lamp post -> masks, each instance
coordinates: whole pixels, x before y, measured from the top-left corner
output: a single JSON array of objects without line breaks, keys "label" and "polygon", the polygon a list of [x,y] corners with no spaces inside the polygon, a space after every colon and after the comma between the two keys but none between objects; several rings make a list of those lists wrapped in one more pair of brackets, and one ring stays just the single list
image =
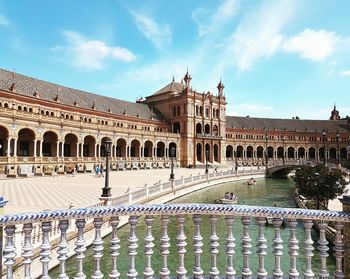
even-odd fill
[{"label": "lamp post", "polygon": [[105,185],[102,189],[102,193],[101,197],[103,198],[107,198],[111,196],[111,192],[110,191],[111,187],[109,187],[109,158],[111,151],[112,140],[106,140],[104,145],[105,149],[106,159],[106,170],[105,181]]},{"label": "lamp post", "polygon": [[285,165],[285,140],[284,135],[281,136],[283,147],[283,154],[282,155],[283,165]]},{"label": "lamp post", "polygon": [[237,175],[238,169],[238,163],[237,156],[237,152],[238,151],[234,150],[235,164],[235,170]]},{"label": "lamp post", "polygon": [[208,164],[209,150],[206,150],[205,155],[206,153],[206,163],[205,170],[205,174],[208,174]]},{"label": "lamp post", "polygon": [[174,180],[175,178],[175,176],[173,170],[174,164],[173,160],[175,153],[175,148],[172,146],[170,149],[171,163],[171,167],[170,180]]},{"label": "lamp post", "polygon": [[340,168],[340,154],[339,141],[340,137],[339,130],[336,131],[336,135],[337,151],[337,157],[336,155],[337,159],[337,167]]},{"label": "lamp post", "polygon": [[326,165],[326,142],[327,138],[326,137],[327,133],[325,129],[323,129],[322,133],[323,143],[324,153],[323,151],[324,155],[323,160],[323,164]]},{"label": "lamp post", "polygon": [[267,170],[268,162],[268,149],[267,151],[268,136],[266,132],[265,137],[265,165]]}]

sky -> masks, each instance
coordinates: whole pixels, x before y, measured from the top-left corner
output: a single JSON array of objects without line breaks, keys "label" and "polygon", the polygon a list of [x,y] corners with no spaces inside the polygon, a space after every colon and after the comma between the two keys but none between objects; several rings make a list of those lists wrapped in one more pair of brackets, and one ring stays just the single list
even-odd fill
[{"label": "sky", "polygon": [[70,87],[133,102],[138,98],[150,95],[171,82],[172,78],[180,82],[188,69],[192,77],[192,88],[197,91],[217,93],[216,87],[221,78],[224,84],[228,115],[277,118],[328,119],[335,103],[342,117],[350,114],[350,1],[342,0],[289,0],[272,1],[215,0],[179,0],[175,1],[147,0],[121,1],[62,0],[58,1],[36,0],[0,0],[0,68]]}]

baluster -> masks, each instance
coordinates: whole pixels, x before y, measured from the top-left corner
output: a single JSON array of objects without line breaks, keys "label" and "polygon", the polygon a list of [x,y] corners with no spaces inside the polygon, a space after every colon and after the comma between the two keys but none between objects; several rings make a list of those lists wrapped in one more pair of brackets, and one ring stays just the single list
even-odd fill
[{"label": "baluster", "polygon": [[217,256],[219,252],[218,247],[219,247],[219,243],[218,241],[219,239],[216,232],[217,224],[217,220],[218,220],[217,216],[213,215],[210,216],[211,228],[210,244],[211,260],[211,268],[209,272],[210,276],[211,279],[218,279],[219,277],[219,271],[217,267]]},{"label": "baluster", "polygon": [[66,261],[68,258],[68,252],[69,252],[66,233],[68,229],[69,224],[69,220],[60,220],[59,223],[59,228],[61,232],[60,239],[60,241],[58,245],[58,249],[57,254],[58,252],[58,256],[57,258],[60,263],[60,267],[59,268],[60,270],[58,278],[61,279],[67,279],[69,278],[66,273]]},{"label": "baluster", "polygon": [[103,255],[103,241],[101,237],[101,228],[103,224],[103,218],[94,218],[94,221],[93,221],[95,229],[95,237],[92,243],[93,245],[93,257],[95,261],[95,270],[92,276],[93,279],[99,279],[103,278],[103,275],[101,271],[101,259]]},{"label": "baluster", "polygon": [[15,263],[16,252],[15,241],[15,232],[16,228],[15,225],[9,225],[5,227],[5,234],[6,232],[5,241],[5,246],[3,252],[3,257],[5,258],[4,265],[6,266],[7,272],[6,278],[8,279],[12,279],[13,277],[13,267]]},{"label": "baluster", "polygon": [[320,239],[319,237],[318,244],[319,244],[318,249],[320,253],[321,263],[321,268],[319,273],[319,277],[322,278],[329,278],[329,273],[327,269],[327,260],[328,254],[327,252],[329,249],[327,245],[328,245],[328,241],[326,239],[326,235],[325,230],[327,226],[327,222],[321,221],[318,225],[319,230],[320,234]]},{"label": "baluster", "polygon": [[75,242],[75,246],[76,246],[74,250],[76,253],[77,268],[77,272],[74,278],[75,279],[85,279],[86,277],[84,273],[83,266],[83,262],[85,258],[86,244],[85,240],[84,239],[83,233],[86,222],[84,219],[77,219],[75,223],[78,231],[77,241]]},{"label": "baluster", "polygon": [[153,254],[153,249],[154,245],[153,240],[154,242],[154,238],[152,234],[152,227],[154,219],[154,217],[152,216],[146,216],[145,220],[147,231],[144,241],[145,241],[145,248],[146,264],[144,272],[144,278],[148,279],[152,279],[153,278],[154,270],[152,269],[151,258]]},{"label": "baluster", "polygon": [[342,230],[344,226],[342,222],[336,222],[335,225],[336,233],[335,237],[333,251],[334,249],[334,256],[336,259],[336,267],[335,274],[334,274],[336,279],[341,279],[345,278],[345,275],[343,271],[344,248],[344,243],[342,237]]},{"label": "baluster", "polygon": [[200,214],[196,214],[193,216],[193,220],[195,228],[195,233],[193,238],[194,244],[195,265],[193,271],[193,278],[198,279],[204,278],[203,277],[203,271],[201,267],[201,258],[203,242],[202,243],[203,238],[201,235],[201,222],[202,218]]},{"label": "baluster", "polygon": [[110,245],[112,264],[112,269],[109,275],[109,278],[118,279],[120,275],[120,274],[117,268],[117,259],[119,255],[120,245],[120,240],[117,235],[117,230],[119,222],[119,217],[114,215],[111,219],[112,232],[111,236]]},{"label": "baluster", "polygon": [[314,255],[312,251],[314,250],[313,245],[314,242],[313,241],[311,237],[311,231],[313,224],[314,223],[310,220],[304,220],[304,225],[305,235],[304,246],[306,261],[306,269],[304,273],[304,278],[313,278],[315,274],[314,273],[312,270],[312,259],[313,255]]},{"label": "baluster", "polygon": [[129,269],[127,275],[128,275],[128,279],[136,278],[138,274],[138,273],[135,268],[135,261],[137,253],[138,244],[137,243],[138,239],[136,235],[136,225],[138,220],[138,216],[131,216],[129,217],[130,231],[128,240],[129,256]]},{"label": "baluster", "polygon": [[251,239],[249,233],[250,217],[248,216],[242,216],[241,220],[243,225],[243,235],[241,239],[242,243],[243,266],[242,273],[242,278],[252,279],[251,278],[252,272],[249,267],[249,257],[251,253],[252,244],[251,243]]},{"label": "baluster", "polygon": [[266,225],[266,218],[264,217],[256,217],[256,220],[258,227],[259,232],[257,240],[257,252],[259,259],[259,263],[258,274],[257,278],[262,279],[266,279],[268,274],[265,268],[265,257],[267,254],[266,250],[267,248],[267,241],[264,235],[264,229]]},{"label": "baluster", "polygon": [[288,253],[290,257],[290,261],[289,276],[290,279],[298,279],[299,277],[299,273],[296,266],[297,256],[299,255],[298,251],[299,247],[298,244],[298,240],[296,237],[296,227],[298,223],[295,219],[289,219],[288,224],[289,222],[290,231],[290,235],[288,247],[289,247],[289,251]]},{"label": "baluster", "polygon": [[170,218],[166,215],[162,215],[161,218],[162,231],[161,244],[161,252],[163,265],[160,271],[160,278],[163,279],[168,279],[169,277],[170,272],[168,268],[167,262],[167,258],[169,254],[170,240],[169,236],[168,235],[168,226]]},{"label": "baluster", "polygon": [[42,264],[42,277],[40,278],[47,279],[52,278],[48,275],[50,258],[51,250],[50,252],[51,244],[50,246],[49,236],[51,229],[51,223],[50,221],[48,222],[42,222],[42,242],[41,247],[40,245],[41,250],[40,254],[41,256],[40,260]]},{"label": "baluster", "polygon": [[273,251],[275,258],[275,266],[273,270],[273,278],[280,279],[282,279],[283,275],[283,271],[281,269],[281,257],[283,253],[283,244],[282,246],[283,241],[280,234],[280,228],[283,222],[283,219],[279,218],[273,218],[273,224],[275,232],[275,236],[273,240]]},{"label": "baluster", "polygon": [[229,279],[234,279],[235,277],[236,272],[234,268],[233,260],[235,252],[234,249],[236,245],[235,244],[235,239],[233,235],[234,216],[230,215],[226,216],[225,220],[227,228],[226,243],[227,262],[226,271],[226,278]]},{"label": "baluster", "polygon": [[179,265],[177,271],[177,278],[180,279],[186,279],[187,270],[185,269],[184,262],[184,255],[185,257],[187,243],[186,242],[186,236],[184,232],[184,230],[185,216],[181,215],[178,215],[177,217],[178,229],[177,244],[179,260]]},{"label": "baluster", "polygon": [[22,253],[24,268],[24,278],[28,279],[32,278],[31,273],[31,267],[33,252],[33,248],[31,238],[32,240],[31,235],[33,228],[33,227],[32,223],[27,223],[23,225],[24,241],[23,247],[22,249]]}]

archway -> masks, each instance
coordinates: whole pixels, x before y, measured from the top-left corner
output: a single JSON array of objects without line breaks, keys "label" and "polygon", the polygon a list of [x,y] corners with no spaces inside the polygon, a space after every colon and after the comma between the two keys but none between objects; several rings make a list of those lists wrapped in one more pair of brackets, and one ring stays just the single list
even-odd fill
[{"label": "archway", "polygon": [[153,143],[151,141],[147,141],[144,143],[144,147],[143,152],[144,157],[152,157]]},{"label": "archway", "polygon": [[125,139],[121,138],[120,137],[117,141],[116,154],[117,157],[124,157],[128,156],[126,154],[126,149],[127,143]]},{"label": "archway", "polygon": [[283,158],[284,156],[284,151],[283,146],[282,148],[281,146],[277,148],[277,158]]},{"label": "archway", "polygon": [[273,158],[274,150],[275,149],[271,146],[270,145],[267,149],[267,152],[268,158]]},{"label": "archway", "polygon": [[165,146],[164,142],[161,142],[161,141],[157,143],[157,152],[156,150],[157,157],[164,157],[165,153]]},{"label": "archway", "polygon": [[32,130],[25,128],[23,129],[21,129],[18,133],[17,156],[34,156],[34,146],[35,134]]},{"label": "archway", "polygon": [[324,147],[320,147],[322,148],[319,148],[319,158],[321,159],[325,159],[325,151]]},{"label": "archway", "polygon": [[51,131],[49,131],[44,133],[43,137],[42,156],[45,157],[50,157],[57,156],[57,144],[58,138],[57,134]]},{"label": "archway", "polygon": [[219,126],[215,125],[213,127],[213,134],[214,136],[218,136],[219,132],[218,134],[218,127]]},{"label": "archway", "polygon": [[173,125],[173,133],[180,133],[180,122],[174,122]]},{"label": "archway", "polygon": [[299,147],[298,150],[298,158],[302,158],[301,159],[305,158],[305,148],[303,147]]},{"label": "archway", "polygon": [[65,136],[64,147],[64,157],[76,157],[77,155],[77,147],[78,137],[74,134],[70,133]]},{"label": "archway", "polygon": [[287,153],[287,157],[290,159],[294,159],[295,152],[293,147],[288,147]]},{"label": "archway", "polygon": [[314,147],[310,147],[308,153],[309,159],[316,159],[316,149]]},{"label": "archway", "polygon": [[215,162],[219,162],[219,155],[218,157],[219,153],[219,149],[217,144],[214,144],[214,160]]},{"label": "archway", "polygon": [[202,127],[201,123],[197,123],[196,126],[196,134],[202,134]]},{"label": "archway", "polygon": [[211,125],[207,124],[205,126],[205,134],[210,134],[210,126]]},{"label": "archway", "polygon": [[236,157],[238,158],[242,158],[243,156],[243,148],[240,144],[238,147],[237,145],[236,152]]},{"label": "archway", "polygon": [[257,149],[257,158],[263,158],[263,152],[264,150],[262,146],[258,146]]},{"label": "archway", "polygon": [[337,149],[333,147],[332,146],[329,150],[329,158],[332,159],[336,159],[337,157]]},{"label": "archway", "polygon": [[9,132],[8,131],[5,127],[1,126],[0,127],[0,156],[5,156],[9,153],[7,149],[7,140],[9,136]]},{"label": "archway", "polygon": [[248,146],[246,152],[246,157],[249,158],[253,158],[253,147],[252,146]]},{"label": "archway", "polygon": [[85,136],[84,140],[83,149],[83,157],[94,157],[95,155],[95,145],[96,141],[94,137],[90,135],[86,136]]},{"label": "archway", "polygon": [[202,162],[202,145],[201,143],[197,143],[196,148],[196,160]]},{"label": "archway", "polygon": [[227,145],[226,148],[226,158],[228,159],[232,159],[233,157],[233,146],[229,145]]},{"label": "archway", "polygon": [[139,157],[140,142],[138,140],[134,139],[135,140],[132,140],[130,148],[130,157]]},{"label": "archway", "polygon": [[208,160],[208,162],[211,161],[211,151],[210,144],[208,143],[206,144],[205,145],[205,153],[204,155],[206,160]]}]

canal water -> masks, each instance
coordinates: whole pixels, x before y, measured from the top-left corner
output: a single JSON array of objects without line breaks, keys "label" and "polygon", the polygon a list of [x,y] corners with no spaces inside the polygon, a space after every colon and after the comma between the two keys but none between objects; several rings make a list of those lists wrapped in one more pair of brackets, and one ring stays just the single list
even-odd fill
[{"label": "canal water", "polygon": [[[290,179],[258,179],[256,185],[247,185],[246,182],[241,181],[222,184],[198,191],[172,201],[171,203],[212,203],[226,192],[234,192],[238,197],[238,204],[260,206],[295,207],[293,196],[294,185]],[[118,269],[121,274],[120,278],[127,278],[129,261],[127,242],[129,231],[129,226],[125,226],[118,231],[121,247],[118,259]],[[203,216],[201,230],[203,241],[201,265],[206,276],[210,268],[210,222],[208,218]],[[188,275],[191,276],[194,263],[193,242],[194,228],[192,217],[188,217],[185,224],[185,232],[187,239],[185,262]],[[225,273],[225,267],[227,260],[225,250],[226,225],[223,217],[218,220],[217,234],[219,238],[219,254],[217,258],[217,265],[222,277]],[[138,254],[136,258],[136,265],[139,277],[143,277],[145,259],[144,252],[144,239],[146,232],[144,218],[140,218],[137,226],[138,248]],[[155,218],[153,227],[154,245],[154,253],[152,257],[152,267],[157,278],[162,264],[162,259],[160,253],[160,247],[161,227],[159,218]],[[236,218],[234,225],[235,248],[234,267],[239,276],[242,269],[242,260],[241,245],[242,227],[240,218]],[[265,259],[265,267],[270,276],[274,267],[273,246],[274,230],[272,226],[266,226],[265,235],[267,242],[267,255]],[[252,239],[252,244],[250,260],[250,267],[255,275],[258,268],[258,258],[256,252],[256,241],[258,234],[258,229],[252,217],[249,234]],[[281,231],[284,249],[281,262],[284,275],[288,274],[290,259],[288,253],[289,228],[285,227]],[[297,228],[297,237],[299,241],[299,254],[297,264],[297,269],[302,277],[305,266],[303,238],[304,234],[301,222]],[[178,231],[175,216],[169,224],[170,250],[170,255],[177,255],[176,239]],[[111,262],[109,256],[109,235],[104,240],[105,246],[102,261],[102,271],[107,275],[111,268]],[[92,248],[88,247],[84,264],[84,271],[88,278],[93,274],[94,264]],[[315,250],[312,265],[313,271],[317,274],[320,269],[320,260],[317,246],[318,234],[314,230],[313,237]],[[168,257],[168,263],[171,275],[175,275],[178,264],[178,257]],[[73,256],[67,263],[68,276],[73,277],[76,273],[76,261]],[[330,256],[327,260],[327,264],[331,278],[334,273],[335,261],[330,249]],[[49,273],[52,278],[57,278],[59,273],[57,267]]]}]

